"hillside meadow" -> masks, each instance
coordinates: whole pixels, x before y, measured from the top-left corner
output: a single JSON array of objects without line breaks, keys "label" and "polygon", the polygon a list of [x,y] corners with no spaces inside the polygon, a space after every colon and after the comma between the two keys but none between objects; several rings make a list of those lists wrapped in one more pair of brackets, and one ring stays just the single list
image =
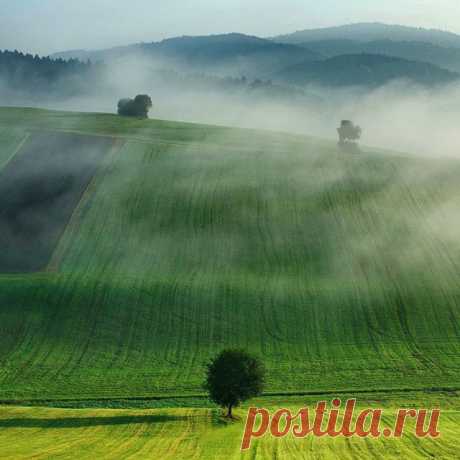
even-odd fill
[{"label": "hillside meadow", "polygon": [[[122,119],[113,115],[68,113],[28,109],[0,108],[0,180],[15,156],[23,153],[39,134],[107,137],[114,147],[101,153],[92,176],[43,269],[35,273],[0,273],[0,401],[9,405],[0,408],[0,457],[28,458],[39,451],[43,458],[71,456],[71,449],[81,449],[81,458],[97,455],[97,448],[128,458],[163,449],[161,458],[198,458],[202,448],[210,458],[239,458],[240,425],[221,427],[214,409],[207,404],[202,391],[203,369],[209,358],[225,347],[243,347],[260,356],[267,366],[268,380],[265,396],[272,405],[309,393],[416,394],[418,404],[436,396],[436,404],[449,408],[443,439],[424,442],[411,439],[383,442],[334,440],[344,458],[360,458],[364,455],[386,458],[421,458],[428,453],[451,458],[458,422],[457,392],[460,387],[460,301],[458,216],[460,209],[460,160],[431,159],[363,147],[360,154],[341,153],[333,141],[276,133],[162,121]],[[317,458],[338,458],[329,441],[312,441],[302,445],[261,440],[254,456],[287,458],[313,451]],[[90,409],[20,408],[25,404],[64,405],[68,399],[73,407],[96,406]],[[133,408],[136,401],[180,401],[156,409]],[[101,409],[116,400],[124,400],[123,409]],[[21,445],[25,433],[33,434],[31,443]],[[81,416],[89,422],[65,422]]]}]

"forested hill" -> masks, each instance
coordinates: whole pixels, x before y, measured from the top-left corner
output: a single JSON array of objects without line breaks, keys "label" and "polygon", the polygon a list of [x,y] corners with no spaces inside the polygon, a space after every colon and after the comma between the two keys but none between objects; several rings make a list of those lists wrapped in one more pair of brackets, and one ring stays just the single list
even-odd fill
[{"label": "forested hill", "polygon": [[460,48],[460,35],[451,32],[440,30],[380,23],[366,23],[348,24],[335,27],[315,29],[303,30],[290,34],[274,37],[274,41],[279,43],[296,44],[300,44],[322,40],[350,40],[363,42],[367,42],[379,40],[387,40],[417,42],[429,43],[440,46],[449,47]]},{"label": "forested hill", "polygon": [[378,54],[387,56],[398,57],[404,59],[429,63],[448,70],[460,72],[460,48],[441,46],[425,42],[409,41],[397,41],[388,39],[365,42],[345,39],[334,39],[330,40],[322,40],[307,42],[302,45],[317,52],[328,58],[342,55],[363,53],[368,54]]},{"label": "forested hill", "polygon": [[290,67],[277,74],[275,79],[288,83],[302,86],[312,84],[341,87],[349,86],[378,87],[395,80],[407,80],[417,84],[429,87],[437,85],[447,84],[460,79],[459,74],[428,63],[408,60],[389,56],[363,53],[362,54],[346,55],[337,56],[326,60],[314,62],[306,62],[302,64]]},{"label": "forested hill", "polygon": [[178,69],[182,71],[194,72],[198,71],[215,75],[237,77],[245,76],[252,79],[269,77],[273,73],[279,71],[285,67],[300,63],[307,60],[311,61],[321,59],[321,55],[300,46],[276,43],[269,40],[237,33],[203,36],[185,36],[166,39],[160,42],[144,43],[139,43],[123,47],[94,51],[70,51],[56,54],[51,57],[87,59],[94,61],[112,62],[128,58],[134,58],[143,62],[150,62],[163,67]]},{"label": "forested hill", "polygon": [[65,60],[61,59],[53,59],[49,57],[41,57],[37,55],[26,54],[16,51],[0,51],[0,83],[11,90],[23,93],[52,92],[58,92],[63,95],[71,94],[79,91],[90,79],[94,79],[99,73],[103,64],[92,64],[90,61],[82,62],[76,59]]},{"label": "forested hill", "polygon": [[[119,93],[118,89],[109,78],[111,66],[102,62],[84,61],[74,58],[67,60],[61,58],[41,57],[14,51],[0,51],[0,99],[10,105],[24,105],[30,101],[34,103],[52,100],[64,100],[71,97],[108,95],[113,98],[115,104]],[[182,93],[187,90],[211,92],[212,93],[239,94],[247,97],[264,98],[292,103],[308,103],[315,102],[319,100],[300,89],[283,84],[275,84],[268,80],[214,76],[196,72],[187,73],[172,69],[153,69],[145,68],[143,75],[150,87],[167,87],[172,90]],[[126,66],[127,74],[132,75],[134,71]]]}]

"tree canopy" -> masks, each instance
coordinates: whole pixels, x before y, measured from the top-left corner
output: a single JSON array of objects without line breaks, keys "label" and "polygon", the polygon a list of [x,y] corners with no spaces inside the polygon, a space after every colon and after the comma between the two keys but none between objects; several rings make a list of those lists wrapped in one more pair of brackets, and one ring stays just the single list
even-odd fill
[{"label": "tree canopy", "polygon": [[118,114],[122,116],[126,116],[144,118],[148,118],[148,112],[153,106],[150,96],[146,95],[138,95],[133,99],[125,98],[120,100],[118,103]]},{"label": "tree canopy", "polygon": [[228,349],[223,351],[210,362],[207,366],[206,378],[204,386],[209,393],[210,399],[221,407],[227,408],[227,416],[232,418],[232,408],[237,407],[240,403],[258,395],[263,391],[265,379],[265,370],[263,364],[258,358],[251,355],[244,350],[232,349]]}]

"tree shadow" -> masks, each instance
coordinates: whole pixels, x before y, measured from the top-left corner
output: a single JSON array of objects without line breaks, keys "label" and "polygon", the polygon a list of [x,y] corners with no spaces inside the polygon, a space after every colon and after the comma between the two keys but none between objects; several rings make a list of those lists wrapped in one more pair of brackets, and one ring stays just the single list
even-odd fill
[{"label": "tree shadow", "polygon": [[54,428],[58,429],[100,426],[139,424],[150,424],[171,422],[175,422],[190,419],[190,416],[154,415],[140,415],[134,416],[125,415],[121,416],[109,416],[105,417],[101,416],[93,417],[72,417],[50,418],[10,418],[0,419],[0,428],[43,428],[50,429]]},{"label": "tree shadow", "polygon": [[242,421],[244,419],[243,418],[237,415],[235,415],[231,418],[227,417],[226,414],[218,410],[212,412],[212,422],[213,426],[218,427],[224,427],[231,426]]}]

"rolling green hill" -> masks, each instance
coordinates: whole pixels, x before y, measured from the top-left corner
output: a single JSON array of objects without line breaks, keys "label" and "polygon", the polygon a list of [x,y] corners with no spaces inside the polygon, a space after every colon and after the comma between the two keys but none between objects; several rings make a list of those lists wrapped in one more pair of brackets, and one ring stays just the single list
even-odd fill
[{"label": "rolling green hill", "polygon": [[0,398],[143,396],[187,393],[200,394],[203,365],[213,353],[225,346],[244,346],[261,355],[269,367],[269,391],[289,391],[449,387],[459,386],[459,322],[458,240],[448,227],[460,202],[457,184],[460,162],[416,159],[368,151],[356,156],[337,153],[335,144],[306,138],[163,122],[121,120],[113,116],[65,114],[12,109],[1,111],[0,124],[13,123],[32,133],[34,128],[120,136],[120,147],[105,157],[50,259],[48,269],[40,274],[0,276],[0,314],[2,329]]},{"label": "rolling green hill", "polygon": [[151,120],[147,121],[123,119],[112,115],[67,113],[3,107],[0,111],[0,182],[12,155],[21,155],[38,134],[54,133],[113,138],[116,146],[101,156],[94,175],[73,212],[45,268],[36,274],[0,273],[0,400],[13,402],[68,399],[97,401],[136,398],[199,398],[205,361],[226,346],[244,347],[262,356],[268,371],[267,395],[306,394],[310,392],[347,392],[357,395],[369,392],[451,391],[460,388],[460,289],[459,269],[460,241],[456,227],[460,203],[458,183],[460,164],[457,160],[430,160],[363,147],[360,154],[339,153],[334,142],[300,136]]}]

